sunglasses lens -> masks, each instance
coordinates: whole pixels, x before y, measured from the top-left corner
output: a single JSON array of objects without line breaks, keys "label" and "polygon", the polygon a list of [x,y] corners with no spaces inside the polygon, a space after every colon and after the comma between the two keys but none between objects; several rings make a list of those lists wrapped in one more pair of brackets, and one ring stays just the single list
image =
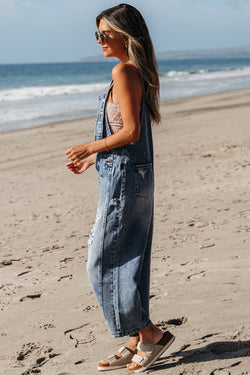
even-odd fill
[{"label": "sunglasses lens", "polygon": [[100,33],[96,31],[95,34],[97,42],[98,41],[100,37],[101,43],[104,43],[108,38],[108,36],[102,33]]}]

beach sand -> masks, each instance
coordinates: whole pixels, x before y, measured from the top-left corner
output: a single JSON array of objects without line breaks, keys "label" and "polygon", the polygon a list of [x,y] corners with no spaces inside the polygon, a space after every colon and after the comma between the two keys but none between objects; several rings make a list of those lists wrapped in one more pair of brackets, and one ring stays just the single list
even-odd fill
[{"label": "beach sand", "polygon": [[[155,225],[152,256],[151,303],[151,319],[165,329],[170,330],[176,337],[175,342],[148,372],[159,375],[209,375],[250,374],[250,300],[249,296],[250,272],[250,89],[163,102],[161,106],[162,124],[153,127],[154,140],[156,185],[155,190]],[[113,339],[110,334],[91,288],[86,271],[88,234],[94,221],[98,200],[98,187],[94,166],[82,175],[75,175],[65,168],[67,161],[64,153],[70,146],[91,141],[93,136],[94,119],[90,118],[0,134],[1,154],[0,170],[1,176],[1,194],[0,321],[0,375],[15,375],[39,373],[45,375],[82,375],[97,374],[97,362],[116,352],[127,338]],[[127,369],[111,372],[119,375],[128,374]]]}]

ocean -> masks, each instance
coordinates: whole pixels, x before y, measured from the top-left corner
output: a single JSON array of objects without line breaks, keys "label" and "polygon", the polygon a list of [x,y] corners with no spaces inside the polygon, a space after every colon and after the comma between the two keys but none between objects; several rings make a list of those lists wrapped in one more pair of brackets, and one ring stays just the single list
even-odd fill
[{"label": "ocean", "polygon": [[[101,62],[58,63],[38,64],[18,64],[0,65],[0,132],[42,125],[57,121],[88,117],[96,114],[98,96],[103,94],[108,87],[111,79],[111,71],[116,62]],[[244,88],[250,88],[250,58],[216,59],[161,60],[158,61],[160,76],[160,100],[166,100]]]}]

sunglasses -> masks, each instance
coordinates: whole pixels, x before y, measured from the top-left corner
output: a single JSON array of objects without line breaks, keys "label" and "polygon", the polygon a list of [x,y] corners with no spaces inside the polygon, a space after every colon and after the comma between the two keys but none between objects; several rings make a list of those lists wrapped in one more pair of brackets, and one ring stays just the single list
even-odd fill
[{"label": "sunglasses", "polygon": [[103,43],[104,43],[108,41],[109,40],[109,36],[106,34],[101,33],[97,31],[96,30],[95,35],[97,42],[100,38],[102,44]]}]

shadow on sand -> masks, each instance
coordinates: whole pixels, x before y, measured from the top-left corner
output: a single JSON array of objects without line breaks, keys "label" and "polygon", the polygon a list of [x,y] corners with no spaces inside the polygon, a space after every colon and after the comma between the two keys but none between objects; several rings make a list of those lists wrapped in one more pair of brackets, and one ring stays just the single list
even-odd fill
[{"label": "shadow on sand", "polygon": [[[186,350],[190,345],[186,346],[179,351],[173,353],[169,356],[162,357],[155,363],[154,367],[150,368],[150,372],[162,370],[170,369],[179,365],[193,363],[211,361],[217,359],[233,359],[250,356],[250,340],[246,341],[222,341],[211,343],[203,347],[195,349]],[[238,361],[234,363],[229,367],[233,367],[238,365],[242,362],[238,360]],[[176,361],[171,363],[168,361],[174,358]],[[214,371],[209,374],[213,375]]]}]

